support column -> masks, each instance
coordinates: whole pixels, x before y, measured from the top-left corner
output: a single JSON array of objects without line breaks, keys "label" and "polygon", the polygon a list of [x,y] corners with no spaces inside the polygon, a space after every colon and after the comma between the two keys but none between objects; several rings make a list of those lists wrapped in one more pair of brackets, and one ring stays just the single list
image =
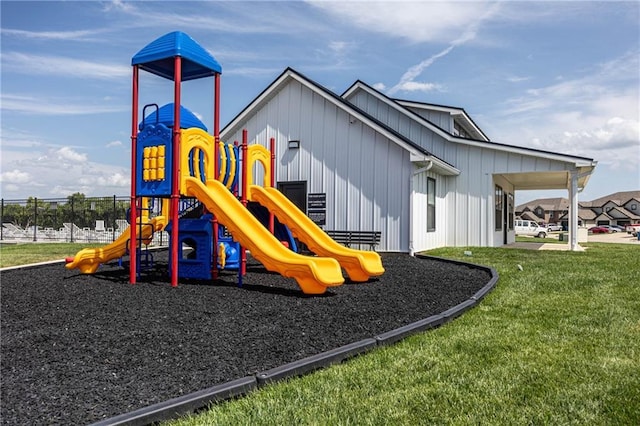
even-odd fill
[{"label": "support column", "polygon": [[578,251],[578,175],[577,170],[570,171],[569,200],[570,200],[569,215],[569,219],[570,251]]},{"label": "support column", "polygon": [[181,95],[181,86],[182,64],[180,55],[174,58],[174,112],[173,139],[172,143],[173,151],[172,178],[172,183],[170,213],[172,226],[170,262],[172,266],[171,271],[171,286],[175,288],[178,284],[178,260],[182,253],[182,249],[179,238],[179,212],[180,186],[181,172],[180,168],[181,140],[181,119],[180,115]]},{"label": "support column", "polygon": [[[133,65],[132,90],[132,106],[131,139],[131,179],[129,227],[130,231],[129,247],[130,261],[130,269],[129,282],[135,285],[137,277],[137,242],[138,238],[137,231],[137,220],[138,216],[137,203],[137,187],[136,182],[138,170],[137,169],[137,158],[138,112],[139,70],[138,65]],[[74,238],[71,238],[72,243]]]}]

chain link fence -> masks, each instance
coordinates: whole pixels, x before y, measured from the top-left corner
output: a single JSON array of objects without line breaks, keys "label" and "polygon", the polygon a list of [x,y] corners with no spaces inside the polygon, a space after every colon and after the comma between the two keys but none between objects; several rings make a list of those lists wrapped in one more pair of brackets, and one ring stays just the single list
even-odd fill
[{"label": "chain link fence", "polygon": [[[116,240],[129,226],[127,219],[130,202],[129,196],[86,197],[77,195],[66,198],[49,198],[45,199],[33,198],[12,200],[0,199],[0,240],[22,242],[68,242],[91,243],[110,243]],[[158,232],[154,234],[152,245],[166,245],[169,240],[166,232]],[[159,203],[150,202],[151,216],[158,214],[160,210]]]}]

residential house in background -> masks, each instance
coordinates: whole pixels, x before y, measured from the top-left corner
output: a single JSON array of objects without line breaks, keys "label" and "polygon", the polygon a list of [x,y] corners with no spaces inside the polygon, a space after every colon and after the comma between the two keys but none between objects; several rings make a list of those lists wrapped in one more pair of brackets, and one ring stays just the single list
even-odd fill
[{"label": "residential house in background", "polygon": [[569,205],[569,199],[558,197],[560,198],[555,198],[537,199],[522,205],[516,206],[516,216],[525,220],[531,220],[541,224],[559,222],[561,217],[568,213]]},{"label": "residential house in background", "polygon": [[[578,218],[579,226],[586,227],[601,225],[616,225],[624,227],[629,224],[640,222],[640,191],[628,191],[624,192],[618,192],[590,201],[579,201]],[[551,198],[547,199],[538,199],[516,206],[516,216],[524,219],[531,220],[541,223],[559,223],[566,227],[568,222],[568,212],[569,200],[564,198]]]},{"label": "residential house in background", "polygon": [[632,223],[636,223],[640,222],[640,191],[627,191],[625,192],[618,192],[587,202],[580,202],[582,208],[591,210],[595,214],[594,225],[618,225],[623,227]]}]

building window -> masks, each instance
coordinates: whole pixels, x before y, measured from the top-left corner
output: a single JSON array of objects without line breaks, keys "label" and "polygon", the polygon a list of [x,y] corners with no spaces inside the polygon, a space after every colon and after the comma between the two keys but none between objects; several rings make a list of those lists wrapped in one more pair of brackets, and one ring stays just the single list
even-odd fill
[{"label": "building window", "polygon": [[514,197],[513,193],[508,193],[508,229],[510,230],[514,230]]},{"label": "building window", "polygon": [[427,178],[427,231],[431,232],[435,231],[436,227],[436,194],[435,196],[436,188],[436,183],[435,179],[431,178]]},{"label": "building window", "polygon": [[495,188],[494,200],[495,202],[495,231],[502,231],[503,215],[503,191],[500,186],[496,185]]},{"label": "building window", "polygon": [[636,204],[632,204],[631,206],[631,210],[636,210],[637,206]]}]

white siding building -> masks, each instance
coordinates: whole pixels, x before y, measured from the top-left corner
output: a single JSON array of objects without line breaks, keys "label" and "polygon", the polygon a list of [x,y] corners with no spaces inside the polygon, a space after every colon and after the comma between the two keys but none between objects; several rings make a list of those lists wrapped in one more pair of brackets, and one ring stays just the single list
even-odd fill
[{"label": "white siding building", "polygon": [[[517,189],[568,189],[570,199],[575,205],[575,223],[577,227],[577,193],[584,186],[597,163],[592,159],[547,152],[491,142],[462,109],[391,99],[358,80],[340,97],[293,70],[288,68],[221,131],[221,140],[229,143],[241,139],[242,129],[248,129],[250,143],[259,143],[268,147],[270,138],[276,138],[276,181],[283,192],[306,210],[306,194],[326,194],[326,222],[323,229],[381,231],[380,251],[414,252],[444,246],[499,246],[513,241],[514,194]],[[289,149],[289,141],[299,141],[299,148]],[[571,241],[572,248],[577,247],[577,241]]]}]

